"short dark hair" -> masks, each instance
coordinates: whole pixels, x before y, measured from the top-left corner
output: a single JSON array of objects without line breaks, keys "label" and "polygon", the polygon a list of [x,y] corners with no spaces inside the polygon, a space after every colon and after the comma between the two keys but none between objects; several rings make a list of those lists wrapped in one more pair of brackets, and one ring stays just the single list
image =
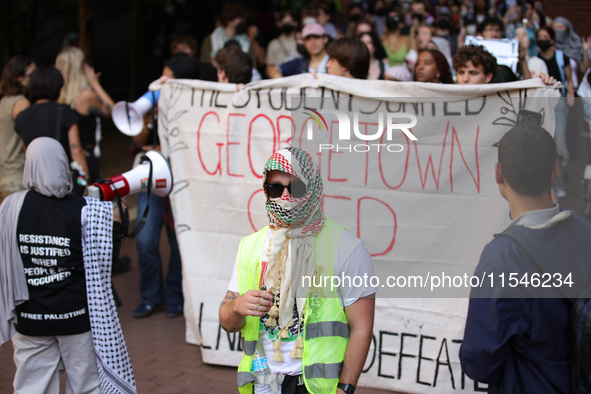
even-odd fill
[{"label": "short dark hair", "polygon": [[244,53],[239,45],[230,45],[223,48],[216,54],[215,59],[221,70],[225,72],[230,83],[237,83],[235,84],[243,83],[245,84],[250,82],[252,78],[253,60],[248,54]]},{"label": "short dark hair", "polygon": [[166,66],[172,70],[175,79],[200,79],[200,63],[196,58],[190,57],[184,53],[178,53],[168,62]]},{"label": "short dark hair", "polygon": [[231,21],[239,17],[243,17],[244,19],[248,19],[248,14],[246,10],[242,5],[238,4],[225,4],[220,14],[219,18],[221,25],[225,27]]},{"label": "short dark hair", "polygon": [[[419,51],[419,55],[424,52],[428,52],[432,55],[435,62],[440,75],[439,79],[441,83],[446,84],[452,84],[454,83],[452,74],[451,73],[450,65],[445,57],[440,51],[436,50],[431,50],[427,49]],[[416,81],[417,76],[415,72],[413,81]],[[416,68],[416,62],[415,65]]]},{"label": "short dark hair", "polygon": [[287,16],[291,16],[294,21],[297,25],[298,17],[298,16],[295,12],[295,11],[288,9],[284,10],[282,10],[279,14],[279,19],[278,17],[277,21],[281,21],[282,20]]},{"label": "short dark hair", "polygon": [[307,4],[303,6],[301,10],[301,14],[302,18],[306,16],[310,16],[316,18],[318,17],[318,7],[315,5],[311,4]]},{"label": "short dark hair", "polygon": [[476,67],[482,66],[485,75],[492,73],[494,80],[497,70],[497,59],[491,54],[481,45],[470,44],[458,49],[456,54],[453,58],[453,65],[456,70],[465,67],[468,61],[472,62],[473,66]]},{"label": "short dark hair", "polygon": [[503,35],[504,35],[504,25],[503,21],[499,18],[495,16],[487,16],[482,22],[477,25],[477,33],[478,33],[482,34],[486,28],[486,27],[490,25],[497,26],[500,30]]},{"label": "short dark hair", "polygon": [[367,46],[358,37],[345,37],[333,41],[328,45],[327,52],[330,58],[336,60],[342,67],[347,68],[353,77],[357,79],[366,79],[369,71],[370,61],[370,55]]},{"label": "short dark hair", "polygon": [[530,123],[520,123],[512,128],[501,138],[498,148],[498,161],[505,179],[513,191],[522,196],[536,197],[551,192],[552,176],[556,162],[557,152],[556,144],[552,136],[543,127]]},{"label": "short dark hair", "polygon": [[12,96],[24,93],[24,87],[21,82],[18,81],[18,77],[24,77],[26,68],[33,63],[33,59],[29,57],[21,55],[16,55],[10,59],[4,68],[0,82],[0,94],[4,96]]},{"label": "short dark hair", "polygon": [[199,62],[199,69],[200,67],[199,75],[199,79],[205,81],[218,82],[217,73],[217,68],[212,64],[208,61],[206,62]]},{"label": "short dark hair", "polygon": [[320,3],[316,5],[318,11],[322,10],[324,13],[329,15],[331,14],[331,10],[327,3]]},{"label": "short dark hair", "polygon": [[54,65],[39,65],[32,73],[27,88],[27,95],[32,104],[38,100],[47,99],[51,101],[55,101],[59,98],[61,90],[64,84],[64,80],[61,72]]}]

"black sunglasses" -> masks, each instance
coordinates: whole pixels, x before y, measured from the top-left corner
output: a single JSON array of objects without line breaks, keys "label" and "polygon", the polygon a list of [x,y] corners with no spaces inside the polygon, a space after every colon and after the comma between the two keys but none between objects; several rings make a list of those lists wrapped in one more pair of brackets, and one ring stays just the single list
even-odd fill
[{"label": "black sunglasses", "polygon": [[306,185],[301,181],[293,178],[291,183],[287,185],[283,185],[279,183],[264,184],[264,186],[266,193],[269,198],[277,198],[281,196],[286,188],[292,197],[297,198],[303,198],[306,194]]}]

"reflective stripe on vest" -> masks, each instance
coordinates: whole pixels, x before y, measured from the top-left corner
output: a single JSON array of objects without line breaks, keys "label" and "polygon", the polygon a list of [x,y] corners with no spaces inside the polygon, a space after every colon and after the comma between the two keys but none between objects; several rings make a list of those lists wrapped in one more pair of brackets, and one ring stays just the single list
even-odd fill
[{"label": "reflective stripe on vest", "polygon": [[246,341],[244,337],[241,338],[242,344],[242,348],[244,352],[247,356],[251,356],[254,355],[258,341]]},{"label": "reflective stripe on vest", "polygon": [[319,364],[321,363],[313,364],[308,366],[304,366],[305,371],[304,371],[306,379],[322,378],[327,379],[338,379],[342,366],[342,362],[338,363],[328,364]]},{"label": "reflective stripe on vest", "polygon": [[350,330],[348,324],[343,323],[338,321],[324,321],[306,325],[305,334],[305,339],[308,340],[321,337],[332,337],[337,336],[345,338],[349,338]]},{"label": "reflective stripe on vest", "polygon": [[245,385],[249,383],[254,383],[255,381],[255,375],[249,372],[238,372],[237,377],[237,383],[239,387]]}]

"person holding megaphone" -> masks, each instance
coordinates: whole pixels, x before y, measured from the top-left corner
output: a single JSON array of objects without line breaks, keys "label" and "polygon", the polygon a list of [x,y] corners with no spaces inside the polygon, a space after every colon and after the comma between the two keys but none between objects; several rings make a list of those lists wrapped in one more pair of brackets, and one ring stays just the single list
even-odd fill
[{"label": "person holding megaphone", "polygon": [[[140,272],[140,290],[142,302],[133,312],[133,316],[137,318],[147,317],[153,313],[156,308],[165,302],[167,304],[166,313],[168,317],[175,317],[183,314],[182,274],[181,261],[169,199],[160,197],[153,193],[139,192],[138,197],[137,208],[138,218],[142,216],[145,210],[149,206],[147,219],[143,228],[137,236],[137,249]],[[144,126],[141,132],[133,138],[134,144],[144,150],[136,158],[135,163],[139,163],[139,157],[144,155],[145,151],[152,149],[160,150],[160,146],[157,129],[157,105],[155,102],[152,110],[144,115]],[[181,55],[177,55],[164,68],[161,83],[171,78],[194,79],[199,79],[200,63],[196,59]],[[164,223],[170,246],[170,259],[165,284],[163,282],[163,269],[159,249],[159,243],[160,233]]]}]

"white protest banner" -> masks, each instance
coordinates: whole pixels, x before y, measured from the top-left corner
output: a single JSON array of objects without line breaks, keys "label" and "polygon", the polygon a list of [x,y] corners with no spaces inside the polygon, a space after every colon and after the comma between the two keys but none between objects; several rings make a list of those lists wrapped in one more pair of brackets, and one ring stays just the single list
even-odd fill
[{"label": "white protest banner", "polygon": [[[171,197],[182,260],[187,342],[201,346],[204,363],[236,366],[242,356],[239,333],[227,334],[219,323],[218,310],[228,287],[240,239],[267,225],[261,174],[266,161],[279,147],[298,146],[308,151],[320,167],[324,182],[323,213],[363,240],[372,256],[379,282],[373,340],[359,385],[413,393],[473,392],[483,389],[462,373],[458,355],[468,303],[469,288],[453,283],[446,290],[445,276],[471,275],[484,246],[498,233],[510,223],[507,204],[498,193],[493,166],[497,159],[496,143],[515,122],[520,108],[540,113],[544,128],[554,133],[553,98],[559,95],[536,80],[493,85],[468,86],[352,80],[326,75],[305,75],[255,83],[236,91],[236,85],[174,79],[162,85],[159,104],[159,131],[164,154],[170,158],[174,176],[174,187]],[[424,282],[418,293],[391,293],[411,284],[401,282],[411,276]],[[338,110],[346,114],[352,127],[350,140],[342,139]],[[410,113],[418,122],[406,133],[401,126],[412,121],[399,116]]]}]

